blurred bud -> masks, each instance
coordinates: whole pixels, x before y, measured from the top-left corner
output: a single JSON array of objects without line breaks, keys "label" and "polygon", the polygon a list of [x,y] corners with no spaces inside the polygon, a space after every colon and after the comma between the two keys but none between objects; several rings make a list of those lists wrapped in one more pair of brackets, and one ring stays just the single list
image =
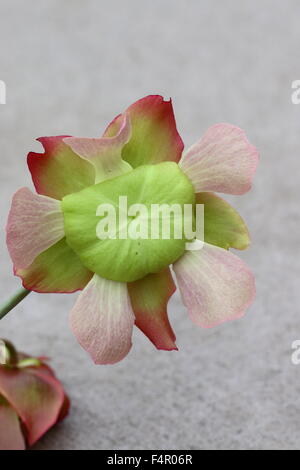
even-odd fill
[{"label": "blurred bud", "polygon": [[0,450],[21,450],[31,446],[52,427],[59,421],[65,418],[69,409],[69,401],[61,384],[55,376],[53,371],[45,362],[45,358],[33,358],[17,352],[12,344],[6,340],[0,340]]}]

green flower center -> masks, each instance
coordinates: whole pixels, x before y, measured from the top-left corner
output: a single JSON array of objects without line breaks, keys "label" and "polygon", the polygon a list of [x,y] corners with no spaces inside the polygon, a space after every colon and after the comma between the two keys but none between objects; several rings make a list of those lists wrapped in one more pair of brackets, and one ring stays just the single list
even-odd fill
[{"label": "green flower center", "polygon": [[[139,167],[125,174],[89,187],[79,192],[66,196],[62,201],[62,209],[64,214],[65,230],[67,243],[77,254],[85,266],[93,272],[104,278],[118,281],[131,282],[144,277],[148,274],[158,272],[175,261],[183,254],[187,240],[184,225],[184,204],[192,205],[196,202],[192,184],[176,164],[172,162],[165,162],[155,165],[147,165]],[[178,217],[178,208],[181,209],[182,218]]]}]

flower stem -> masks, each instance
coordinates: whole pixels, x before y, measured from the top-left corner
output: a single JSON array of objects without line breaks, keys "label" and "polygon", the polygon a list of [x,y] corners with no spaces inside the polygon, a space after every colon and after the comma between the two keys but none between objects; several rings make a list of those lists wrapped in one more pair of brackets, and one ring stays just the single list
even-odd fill
[{"label": "flower stem", "polygon": [[24,288],[22,288],[16,292],[10,299],[0,306],[0,320],[8,313],[26,297],[31,291]]}]

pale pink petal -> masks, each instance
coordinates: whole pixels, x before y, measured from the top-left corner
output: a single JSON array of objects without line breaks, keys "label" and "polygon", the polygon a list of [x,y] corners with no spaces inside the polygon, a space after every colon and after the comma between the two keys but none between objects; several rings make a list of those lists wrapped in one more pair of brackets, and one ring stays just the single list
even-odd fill
[{"label": "pale pink petal", "polygon": [[179,287],[183,301],[193,322],[203,327],[212,327],[229,320],[241,317],[252,302],[255,295],[255,281],[253,275],[245,263],[239,258],[227,250],[205,243],[201,250],[186,252],[173,266],[178,282]]},{"label": "pale pink petal", "polygon": [[131,347],[131,340],[133,327],[135,319],[130,302],[126,283],[117,282],[101,278],[95,274],[93,278],[79,296],[76,303],[71,312],[70,318],[71,328],[81,346],[87,350],[96,364],[113,364],[123,359],[128,353]]},{"label": "pale pink petal", "polygon": [[128,113],[122,116],[122,123],[119,131],[116,136],[112,137],[92,138],[84,138],[68,137],[63,140],[76,154],[89,161],[94,165],[96,172],[96,183],[118,176],[131,170],[132,168],[129,163],[125,162],[121,157],[122,148],[130,140],[131,134],[131,125]]},{"label": "pale pink petal", "polygon": [[214,191],[236,195],[240,195],[245,193],[251,189],[252,180],[255,173],[258,162],[258,153],[255,147],[250,144],[243,130],[235,126],[228,124],[218,124],[209,128],[200,141],[193,145],[184,155],[179,164],[181,168],[190,179],[195,187],[196,192],[209,191]]},{"label": "pale pink petal", "polygon": [[60,202],[49,197],[32,193],[28,188],[21,188],[14,195],[7,225],[7,244],[10,255],[14,264],[14,269],[26,269],[35,259],[38,255],[56,243],[64,237],[64,227],[63,214],[61,210]]}]

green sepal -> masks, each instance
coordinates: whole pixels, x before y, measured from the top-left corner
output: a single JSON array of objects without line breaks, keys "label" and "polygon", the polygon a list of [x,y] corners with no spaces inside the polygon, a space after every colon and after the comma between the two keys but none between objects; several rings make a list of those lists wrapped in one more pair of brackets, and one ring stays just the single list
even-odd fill
[{"label": "green sepal", "polygon": [[204,242],[215,245],[225,249],[233,248],[243,250],[247,248],[250,242],[249,233],[246,224],[236,210],[228,203],[226,201],[215,194],[210,192],[204,192],[196,194],[196,204],[204,204]]}]

